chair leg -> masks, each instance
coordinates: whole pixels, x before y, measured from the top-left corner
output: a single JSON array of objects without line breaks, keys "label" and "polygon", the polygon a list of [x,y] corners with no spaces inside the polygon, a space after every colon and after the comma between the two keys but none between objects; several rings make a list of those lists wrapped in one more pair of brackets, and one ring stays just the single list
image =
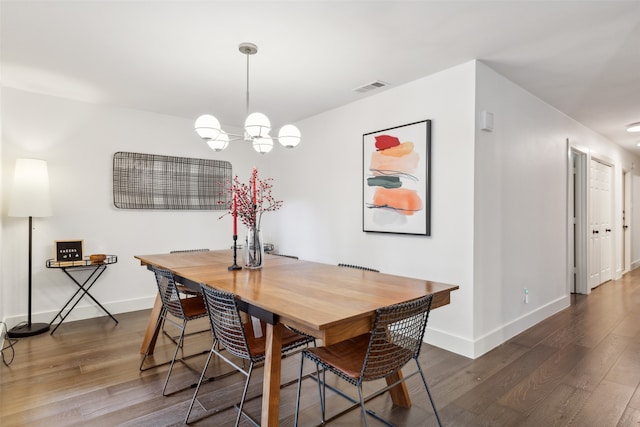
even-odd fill
[{"label": "chair leg", "polygon": [[187,320],[183,320],[181,333],[177,343],[176,347],[167,375],[162,391],[162,396],[166,396],[165,392],[167,387],[172,370],[179,350],[180,350],[182,343],[186,326]]},{"label": "chair leg", "polygon": [[213,354],[213,350],[218,342],[214,341],[212,348],[209,354],[196,387],[193,397],[189,406],[185,419],[185,424],[189,424],[189,417],[198,394],[199,390],[204,378],[209,365]]},{"label": "chair leg", "polygon": [[316,363],[316,371],[318,386],[320,400],[321,420],[323,425],[325,422],[325,405],[326,401],[325,400],[326,395],[325,378],[326,380],[325,373],[325,369],[322,370],[322,381],[320,378],[320,373],[319,364]]},{"label": "chair leg", "polygon": [[362,394],[362,385],[360,382],[357,386],[358,395],[360,404],[361,410],[362,419],[364,424],[364,427],[368,426],[367,422],[367,418],[366,415],[367,415]]},{"label": "chair leg", "polygon": [[438,413],[436,407],[429,389],[427,383],[426,379],[424,375],[421,367],[420,364],[417,359],[413,359],[415,360],[418,367],[418,371],[420,372],[421,377],[429,398],[431,404],[435,415],[439,426],[442,427],[442,423]]},{"label": "chair leg", "polygon": [[[160,327],[161,327],[164,322],[164,318],[166,311],[164,307],[162,307],[161,311],[159,316],[155,327],[153,336],[156,336],[159,332]],[[141,362],[139,369],[140,371],[144,371],[146,369],[143,369],[144,363],[149,354],[149,350],[147,349]]]},{"label": "chair leg", "polygon": [[303,369],[304,361],[305,358],[302,354],[301,358],[299,375],[297,387],[296,402],[295,412],[294,423],[294,427],[297,427],[298,424],[299,408],[301,392],[301,386]]},{"label": "chair leg", "polygon": [[248,389],[254,364],[252,361],[247,372],[247,377],[244,388],[239,407],[238,413],[235,424],[235,427],[238,427],[240,419],[242,415],[243,407]]}]

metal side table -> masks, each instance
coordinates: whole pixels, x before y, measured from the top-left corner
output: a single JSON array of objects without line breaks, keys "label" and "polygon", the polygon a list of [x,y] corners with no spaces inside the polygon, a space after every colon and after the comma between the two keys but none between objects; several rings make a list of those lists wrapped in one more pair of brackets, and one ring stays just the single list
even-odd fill
[{"label": "metal side table", "polygon": [[[51,321],[50,326],[56,319],[60,318],[60,321],[51,332],[51,336],[63,322],[84,296],[88,296],[96,304],[110,317],[118,324],[118,320],[98,301],[88,292],[104,272],[108,266],[117,262],[117,255],[107,255],[104,261],[96,263],[91,261],[89,257],[85,257],[82,261],[64,262],[58,262],[53,259],[46,260],[46,268],[59,268],[79,287],[76,291]],[[78,280],[79,273],[89,271],[89,274],[82,283]]]}]

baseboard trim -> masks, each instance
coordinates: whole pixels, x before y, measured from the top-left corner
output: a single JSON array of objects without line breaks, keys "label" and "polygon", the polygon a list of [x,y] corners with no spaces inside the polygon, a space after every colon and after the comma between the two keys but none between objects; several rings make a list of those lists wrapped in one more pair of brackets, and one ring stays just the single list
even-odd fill
[{"label": "baseboard trim", "polygon": [[428,327],[424,339],[426,343],[455,353],[469,358],[473,358],[474,350],[474,342],[466,338],[448,333],[441,330]]},{"label": "baseboard trim", "polygon": [[[151,297],[147,297],[130,300],[126,300],[109,303],[103,303],[104,307],[117,318],[116,314],[148,309],[153,307],[155,300],[155,296]],[[85,305],[83,306],[77,305],[65,320],[65,322],[72,321],[81,320],[98,317],[107,316],[97,305]],[[50,323],[58,311],[48,311],[46,312],[32,313],[32,322],[37,323],[41,322],[46,323]],[[7,317],[5,321],[9,329],[26,320],[26,315],[19,316]],[[53,324],[60,323],[58,317]]]},{"label": "baseboard trim", "polygon": [[[474,340],[448,333],[438,329],[428,327],[425,337],[425,342],[443,349],[474,359],[479,357],[513,337],[554,314],[570,306],[570,296],[568,295],[557,299],[502,326]],[[155,301],[155,296],[103,304],[113,315],[152,308]],[[76,306],[65,322],[105,316],[104,312],[98,307],[93,305]],[[32,321],[49,323],[57,312],[32,313]],[[23,315],[5,318],[6,325],[10,328],[26,320]]]},{"label": "baseboard trim", "polygon": [[570,296],[566,295],[557,299],[510,322],[474,340],[470,340],[466,338],[453,335],[437,329],[427,328],[424,341],[427,343],[461,355],[467,357],[474,359],[479,357],[545,319],[570,306]]},{"label": "baseboard trim", "polygon": [[474,358],[479,357],[496,347],[531,327],[564,309],[570,307],[570,295],[566,295],[555,300],[506,324],[501,327],[494,330],[477,339],[475,343],[474,354]]}]

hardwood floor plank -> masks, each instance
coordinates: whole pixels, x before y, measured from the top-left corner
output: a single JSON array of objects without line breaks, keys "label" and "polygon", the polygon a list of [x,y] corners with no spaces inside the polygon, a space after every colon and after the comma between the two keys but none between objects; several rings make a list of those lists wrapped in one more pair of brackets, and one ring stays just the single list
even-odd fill
[{"label": "hardwood floor plank", "polygon": [[[639,268],[617,280],[598,287],[589,296],[573,295],[571,306],[474,360],[425,344],[420,359],[444,425],[469,427],[482,426],[638,426],[640,421],[640,273]],[[0,423],[1,427],[116,426],[181,426],[193,392],[189,386],[196,381],[207,355],[201,355],[188,360],[193,370],[177,363],[169,386],[170,390],[186,388],[165,398],[160,393],[168,367],[164,365],[141,373],[138,369],[141,358],[139,350],[149,315],[148,311],[118,314],[119,326],[107,317],[64,323],[53,336],[45,334],[20,340],[15,346],[16,356],[10,367],[0,365]],[[234,409],[219,410],[239,401],[243,377],[237,375],[218,379],[203,385],[193,415],[205,417],[193,424],[197,426],[232,425],[236,413]],[[387,394],[368,402],[367,407],[399,426],[436,426],[435,418],[419,377],[411,377],[406,385],[414,405],[409,409],[394,406]],[[319,421],[319,402],[316,382],[305,380],[302,389],[300,427],[317,425]],[[296,384],[280,390],[280,426],[293,426]],[[184,348],[187,353],[209,350],[211,343],[210,332],[187,337]],[[151,363],[169,360],[176,345],[161,333]],[[296,380],[298,373],[300,356],[283,359],[282,374],[286,380]],[[362,425],[357,409],[330,423],[329,427]],[[327,397],[328,414],[336,413],[350,404],[341,397],[331,392]],[[257,369],[250,387],[252,397],[262,393],[262,368]],[[231,370],[215,358],[206,374],[210,376]],[[258,419],[261,413],[260,398],[247,402],[247,411]],[[334,377],[330,382],[355,397],[355,389]],[[202,319],[189,326],[190,332],[208,327],[207,319]],[[367,392],[384,381],[365,386]],[[405,376],[414,369],[411,364],[404,371]],[[371,419],[370,425],[381,425]]]},{"label": "hardwood floor plank", "polygon": [[627,404],[636,388],[607,381],[602,381],[589,397],[580,411],[572,421],[575,425],[589,427],[587,426],[599,427],[616,426],[626,408]]},{"label": "hardwood floor plank", "polygon": [[633,312],[629,312],[625,318],[620,322],[612,332],[612,333],[617,335],[630,337],[632,338],[640,336],[640,312],[637,313]]},{"label": "hardwood floor plank", "polygon": [[514,361],[485,380],[481,382],[474,388],[455,400],[456,405],[460,406],[476,414],[480,414],[493,402],[500,398],[507,393],[517,384],[534,371],[546,360],[557,352],[555,348],[542,345],[538,345],[518,358]]},{"label": "hardwood floor plank", "polygon": [[575,316],[571,310],[564,310],[544,320],[534,327],[528,329],[512,339],[511,342],[520,345],[531,348],[540,343],[551,335],[565,329],[567,325],[572,323],[572,318]]},{"label": "hardwood floor plank", "polygon": [[605,339],[592,351],[585,355],[583,359],[576,363],[575,367],[563,378],[563,383],[590,391],[594,390],[603,379],[614,364],[630,343],[629,337],[622,337],[614,335],[610,335]]},{"label": "hardwood floor plank", "polygon": [[617,424],[617,427],[637,427],[640,422],[640,410],[628,407],[625,411]]},{"label": "hardwood floor plank", "polygon": [[588,352],[587,348],[573,344],[569,344],[554,354],[501,398],[497,401],[504,405],[527,415],[538,409],[537,408],[559,384],[566,373],[572,369],[575,364],[581,360]]},{"label": "hardwood floor plank", "polygon": [[619,384],[627,385],[634,388],[640,383],[640,343],[634,342],[629,345],[616,361],[605,377],[606,382],[607,381],[615,382]]},{"label": "hardwood floor plank", "polygon": [[628,405],[631,408],[640,410],[640,386],[638,386]]},{"label": "hardwood floor plank", "polygon": [[476,387],[524,354],[528,349],[518,344],[507,342],[478,359],[474,360],[463,358],[450,358],[431,368],[427,365],[424,370],[434,395],[438,396],[437,403],[443,407],[449,404]]},{"label": "hardwood floor plank", "polygon": [[570,425],[571,420],[578,414],[589,396],[589,392],[563,384],[559,384],[547,397],[546,399],[537,406],[536,410],[531,412],[526,419],[521,423],[522,427],[538,427],[542,426],[549,427],[562,427]]}]

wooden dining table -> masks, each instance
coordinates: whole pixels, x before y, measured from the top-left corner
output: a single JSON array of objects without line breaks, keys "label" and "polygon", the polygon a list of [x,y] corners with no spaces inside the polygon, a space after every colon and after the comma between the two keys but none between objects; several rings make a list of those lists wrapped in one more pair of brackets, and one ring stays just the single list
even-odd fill
[{"label": "wooden dining table", "polygon": [[[450,295],[458,286],[411,278],[265,254],[264,266],[256,270],[243,269],[231,271],[227,267],[233,263],[233,253],[229,250],[204,252],[187,252],[168,254],[136,255],[142,265],[159,267],[171,271],[179,282],[195,288],[201,284],[235,294],[249,314],[266,322],[266,353],[264,368],[261,426],[277,426],[279,417],[281,354],[283,325],[287,325],[322,340],[322,345],[330,345],[369,332],[372,326],[376,309],[386,306],[412,300],[433,293],[432,309],[450,304]],[[155,344],[154,329],[161,310],[161,301],[157,297],[142,344],[141,352],[152,351]],[[401,384],[390,390],[393,403],[409,408],[411,403],[405,384]],[[387,380],[390,385],[402,376],[400,372],[397,377]]]}]

